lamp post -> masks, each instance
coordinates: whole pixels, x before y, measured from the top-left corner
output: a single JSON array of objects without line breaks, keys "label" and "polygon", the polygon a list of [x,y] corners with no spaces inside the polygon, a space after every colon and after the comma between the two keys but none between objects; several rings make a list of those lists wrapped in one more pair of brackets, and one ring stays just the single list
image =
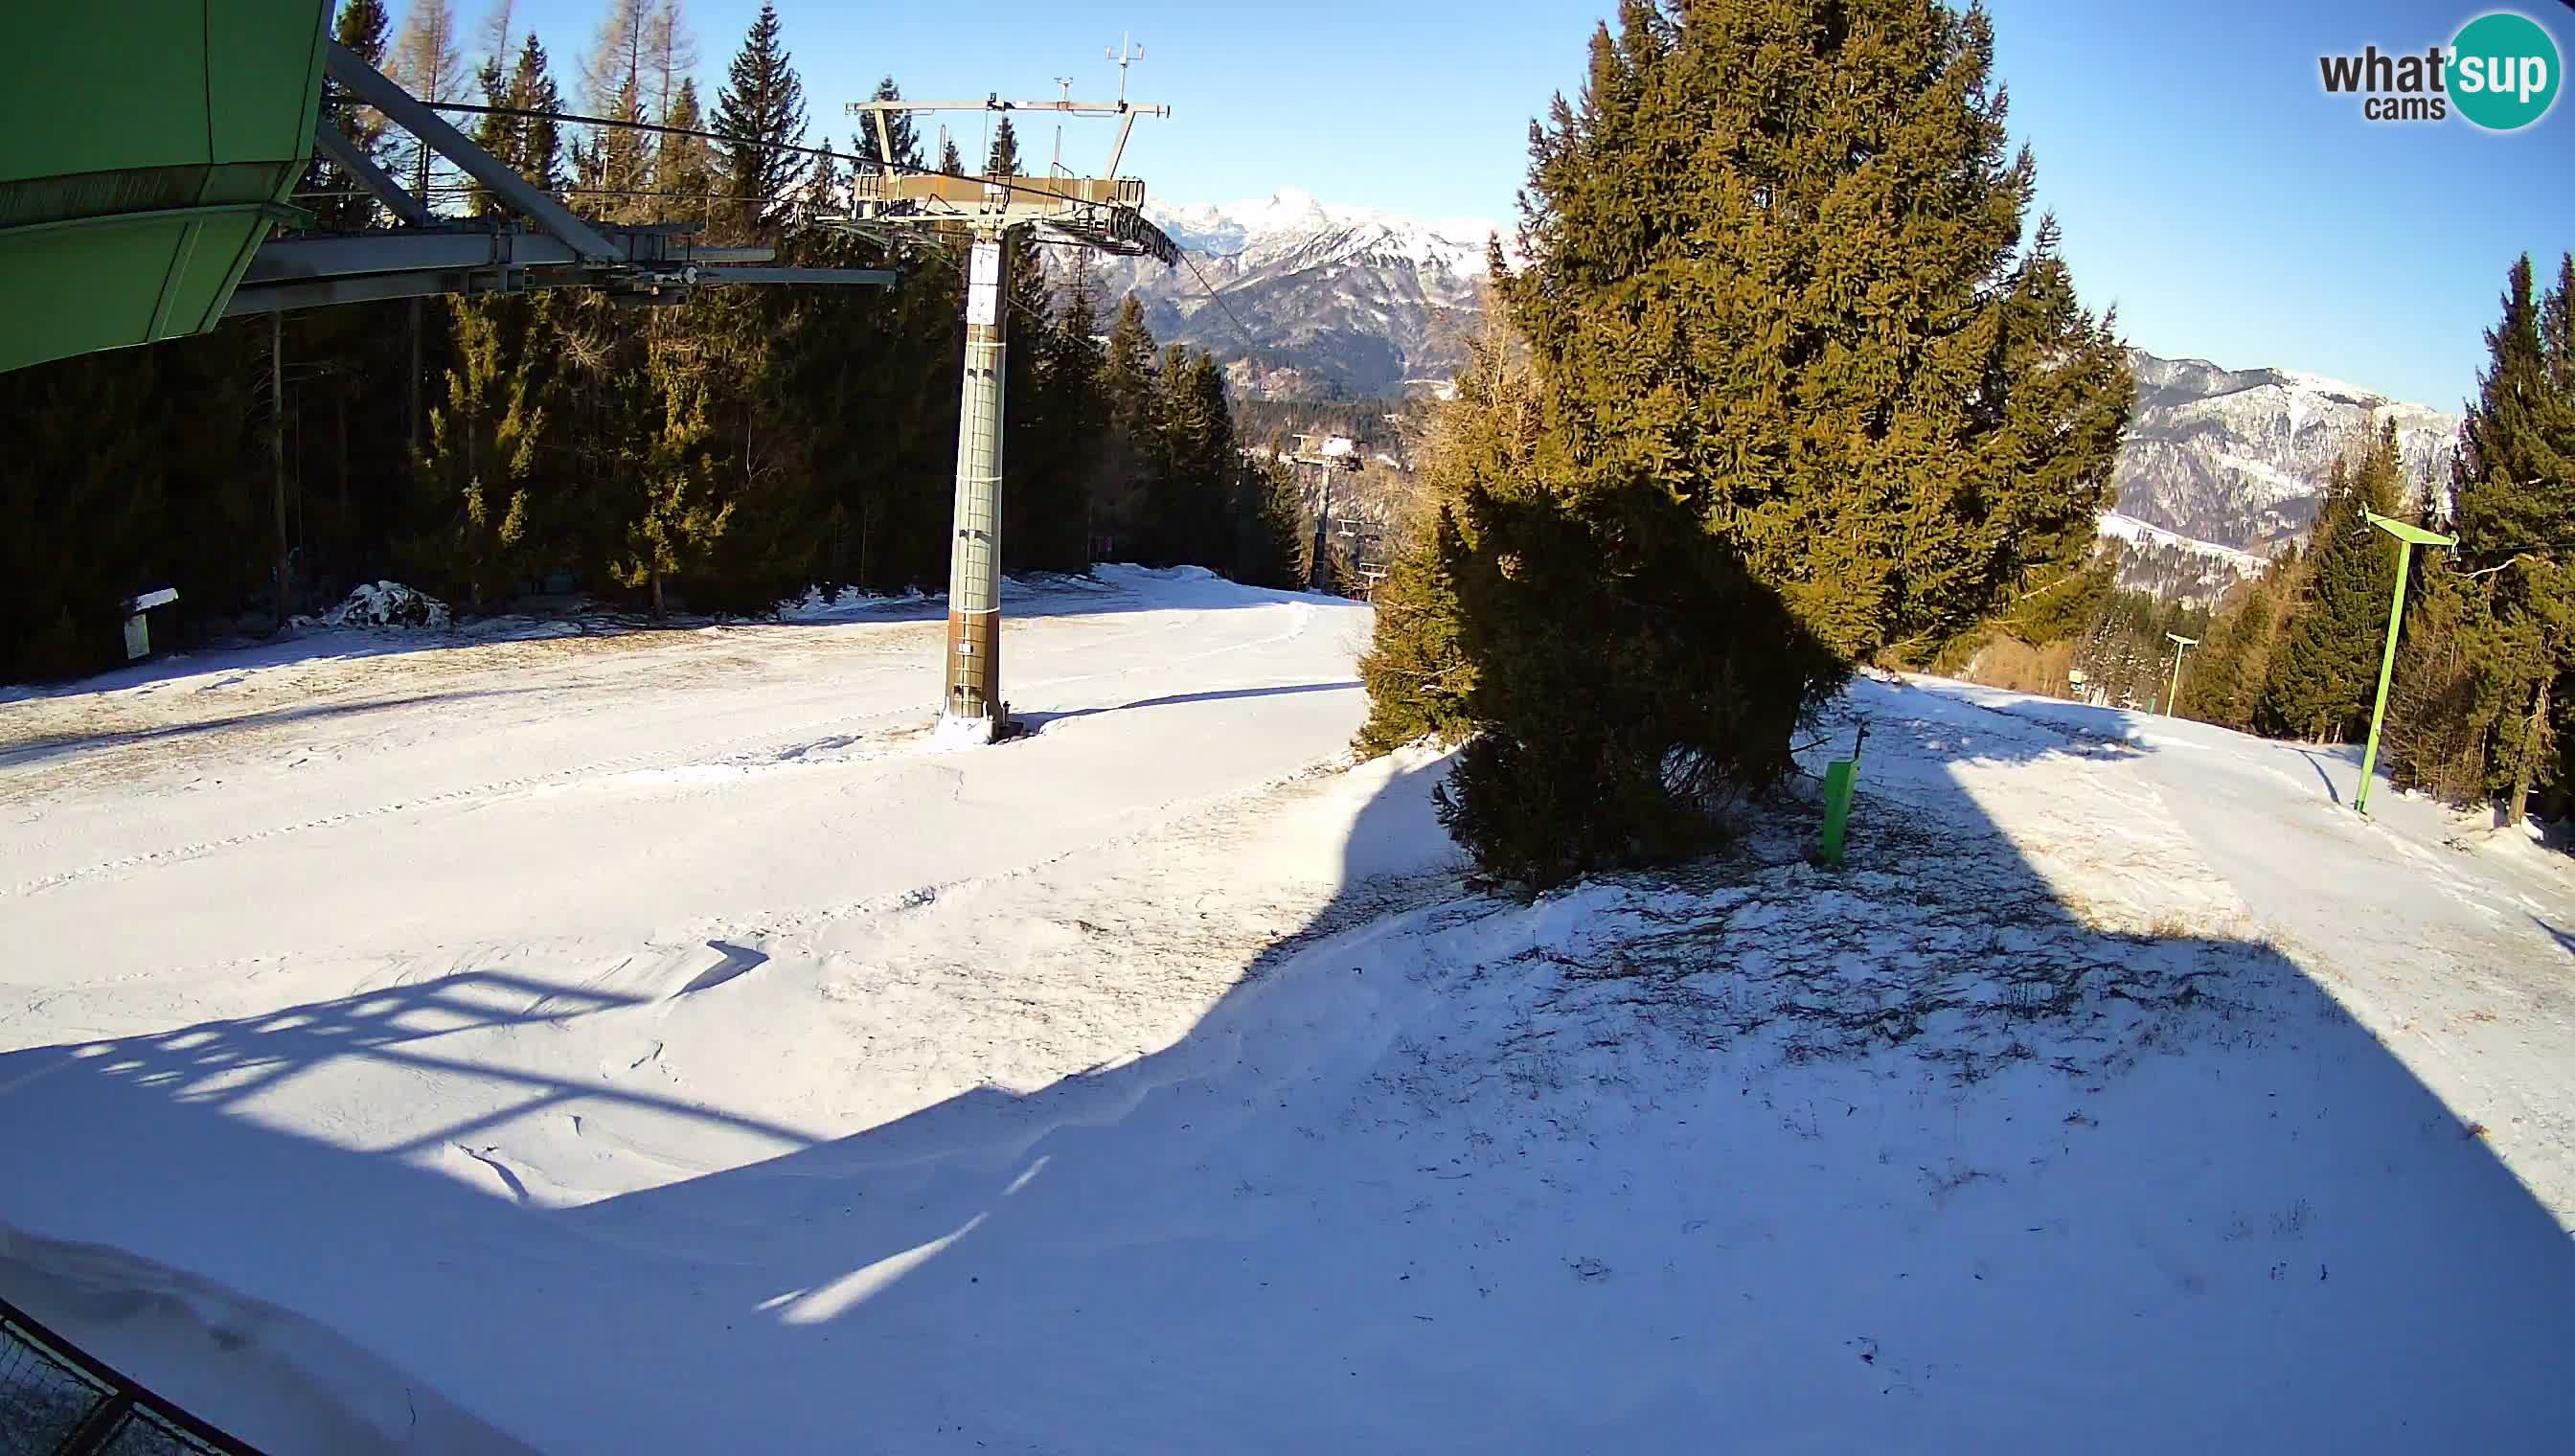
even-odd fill
[{"label": "lamp post", "polygon": [[2363,512],[2370,524],[2394,537],[2400,545],[2399,569],[2395,582],[2373,714],[2355,798],[2355,810],[2365,816],[2391,679],[2412,550],[2415,546],[2454,547],[2456,540],[2375,513]]},{"label": "lamp post", "polygon": [[2178,693],[2183,657],[2189,647],[2197,645],[2199,640],[2184,638],[2168,632],[2167,639],[2177,645],[2170,687],[2165,702],[2165,717],[2177,717]]}]

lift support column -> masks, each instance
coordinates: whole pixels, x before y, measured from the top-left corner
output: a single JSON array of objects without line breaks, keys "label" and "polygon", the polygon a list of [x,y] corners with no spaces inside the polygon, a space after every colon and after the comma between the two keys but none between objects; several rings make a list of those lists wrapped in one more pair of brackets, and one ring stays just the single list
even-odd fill
[{"label": "lift support column", "polygon": [[1002,484],[1007,305],[1004,295],[1010,239],[1008,228],[979,229],[973,249],[965,309],[966,330],[956,484],[943,733],[986,742],[1007,728],[1007,709],[1001,697],[998,535]]}]

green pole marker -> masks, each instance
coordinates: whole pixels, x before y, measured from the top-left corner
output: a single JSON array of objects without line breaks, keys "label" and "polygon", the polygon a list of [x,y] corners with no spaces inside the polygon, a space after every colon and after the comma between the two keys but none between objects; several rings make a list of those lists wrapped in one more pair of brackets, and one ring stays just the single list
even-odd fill
[{"label": "green pole marker", "polygon": [[2412,549],[2416,545],[2447,547],[2456,546],[2455,538],[2445,537],[2393,519],[2365,512],[2369,523],[2396,538],[2400,546],[2399,571],[2396,577],[2373,714],[2355,798],[2355,810],[2365,816],[2391,680]]},{"label": "green pole marker", "polygon": [[1824,798],[1825,815],[1819,855],[1826,864],[1838,866],[1842,862],[1846,828],[1855,788],[1857,764],[1866,729],[1863,720],[1856,732],[1852,757],[1828,763],[1825,777]]},{"label": "green pole marker", "polygon": [[2184,638],[2168,632],[2166,638],[2177,645],[2175,655],[2170,689],[2164,704],[2164,716],[2178,716],[2179,691],[2183,657],[2188,647],[2197,645],[2198,640]]},{"label": "green pole marker", "polygon": [[1825,814],[1821,844],[1821,856],[1827,864],[1839,865],[1842,861],[1847,820],[1855,785],[1856,761],[1846,759],[1833,761],[1827,767],[1824,792]]}]

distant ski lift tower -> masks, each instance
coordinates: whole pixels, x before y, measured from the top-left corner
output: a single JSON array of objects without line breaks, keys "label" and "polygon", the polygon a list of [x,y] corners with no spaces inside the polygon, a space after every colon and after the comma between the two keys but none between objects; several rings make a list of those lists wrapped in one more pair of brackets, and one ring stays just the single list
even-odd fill
[{"label": "distant ski lift tower", "polygon": [[[849,103],[848,114],[870,118],[885,165],[855,179],[852,229],[882,236],[898,228],[924,230],[934,245],[952,236],[971,239],[945,677],[940,732],[951,739],[988,742],[1011,728],[1000,673],[999,527],[1011,256],[1032,232],[1051,242],[1176,263],[1178,248],[1142,214],[1146,185],[1116,173],[1137,116],[1169,117],[1170,107],[1128,102],[1124,95],[1125,56],[1120,97],[1117,102],[1047,101],[923,101],[907,99]],[[1036,112],[1117,118],[1120,126],[1102,177],[991,177],[908,170],[896,163],[888,115],[939,111]]]}]

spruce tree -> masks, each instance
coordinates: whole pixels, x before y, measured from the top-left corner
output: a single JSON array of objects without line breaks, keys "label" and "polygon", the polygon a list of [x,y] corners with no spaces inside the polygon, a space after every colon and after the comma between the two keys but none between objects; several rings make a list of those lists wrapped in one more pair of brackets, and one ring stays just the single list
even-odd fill
[{"label": "spruce tree", "polygon": [[2575,255],[2565,256],[2554,287],[2535,298],[2532,261],[2525,255],[2510,271],[2498,325],[2487,333],[2489,360],[2463,427],[2456,482],[2457,531],[2463,560],[2484,572],[2484,613],[2489,620],[2484,667],[2511,706],[2497,754],[2507,816],[2519,823],[2533,789],[2563,775],[2551,762],[2552,702],[2566,703],[2560,684],[2575,667]]},{"label": "spruce tree", "polygon": [[[664,134],[659,137],[655,171],[657,189],[667,200],[663,209],[666,219],[704,221],[712,218],[717,181],[711,144],[698,137]],[[666,121],[670,127],[685,130],[702,130],[704,123],[694,79],[684,77],[677,86]]]},{"label": "spruce tree", "polygon": [[536,401],[539,351],[528,347],[529,318],[547,307],[542,298],[449,299],[454,361],[446,373],[443,397],[432,413],[429,448],[416,467],[430,502],[431,530],[406,549],[416,582],[478,611],[505,595],[527,563],[530,482],[545,429],[545,409]]},{"label": "spruce tree", "polygon": [[2267,733],[2327,741],[2350,741],[2366,731],[2384,647],[2389,602],[2395,587],[2396,541],[2370,524],[2366,515],[2395,512],[2401,492],[2401,468],[2392,421],[2356,461],[2337,462],[2320,510],[2306,567],[2306,589],[2271,662],[2255,717],[2256,728]]},{"label": "spruce tree", "polygon": [[1850,655],[1941,640],[1979,619],[2033,576],[2087,558],[2131,393],[2112,323],[2083,313],[2048,222],[2022,247],[2034,163],[2009,154],[1989,18],[1928,0],[1725,0],[1674,11],[1625,0],[1618,30],[1595,35],[1589,88],[1536,132],[1523,241],[1529,269],[1499,284],[1504,302],[1538,358],[1554,423],[1540,467],[1577,498],[1649,480],[1688,506],[1710,535],[1740,553],[1826,643]]},{"label": "spruce tree", "polygon": [[[910,113],[897,112],[886,116],[885,123],[887,134],[893,145],[892,161],[899,171],[918,170],[924,161],[917,129]],[[888,161],[873,118],[865,118],[853,140],[853,153],[871,169],[881,169]],[[894,78],[889,74],[880,80],[872,98],[879,101],[900,101],[902,93]]]},{"label": "spruce tree", "polygon": [[1788,771],[1791,734],[1858,654],[1922,654],[2087,558],[2131,391],[2111,322],[2082,311],[2049,227],[2024,236],[2033,164],[2010,155],[1988,19],[1927,0],[1713,0],[1680,8],[1627,0],[1593,38],[1589,85],[1533,131],[1518,273],[1496,269],[1495,297],[1532,356],[1543,421],[1525,466],[1494,466],[1462,488],[1442,565],[1455,593],[1460,648],[1475,670],[1465,710],[1477,728],[1444,792],[1449,825],[1490,869],[1542,885],[1595,867],[1688,852],[1716,834],[1718,807]]},{"label": "spruce tree", "polygon": [[[358,181],[317,155],[303,187],[307,191],[327,194],[315,199],[312,209],[322,232],[356,231],[372,224],[378,206]],[[323,117],[380,167],[388,162],[387,121],[379,111],[356,104],[337,83],[325,78],[323,90]],[[334,38],[375,68],[383,70],[390,22],[381,0],[349,0],[338,13]]]},{"label": "spruce tree", "polygon": [[745,237],[770,237],[785,223],[793,206],[792,193],[808,172],[809,159],[801,153],[780,149],[803,145],[807,118],[802,85],[783,42],[776,5],[765,3],[730,67],[727,84],[720,92],[713,130],[732,140],[719,147],[719,166],[732,202],[734,231]]},{"label": "spruce tree", "polygon": [[1150,503],[1154,494],[1153,403],[1157,392],[1155,342],[1145,323],[1141,301],[1132,292],[1120,300],[1102,357],[1100,386],[1108,427],[1092,493],[1094,552],[1109,560],[1148,560],[1158,551]]},{"label": "spruce tree", "polygon": [[526,37],[512,73],[510,87],[511,105],[541,115],[524,118],[516,137],[517,153],[509,159],[517,170],[539,188],[552,194],[564,186],[562,148],[559,125],[550,114],[562,111],[561,93],[550,72],[548,55],[533,30]]},{"label": "spruce tree", "polygon": [[668,585],[704,565],[733,522],[734,503],[717,499],[709,461],[711,380],[695,346],[675,328],[652,330],[645,344],[646,401],[653,412],[638,442],[628,450],[633,494],[623,548],[610,573],[621,586],[644,590],[656,617],[666,614]]},{"label": "spruce tree", "polygon": [[1016,177],[1022,175],[1021,160],[1015,130],[1009,117],[1005,114],[994,134],[985,168],[985,175],[998,178]]},{"label": "spruce tree", "polygon": [[955,141],[952,137],[943,139],[940,169],[943,173],[953,176],[965,176],[962,156],[956,145]]},{"label": "spruce tree", "polygon": [[[524,120],[497,110],[519,106],[511,73],[505,70],[501,55],[488,55],[476,72],[476,83],[484,105],[496,109],[478,118],[473,138],[484,151],[518,170]],[[493,217],[504,211],[496,195],[480,181],[469,184],[469,211],[477,218]]]},{"label": "spruce tree", "polygon": [[641,75],[629,75],[618,83],[618,89],[606,115],[631,125],[601,128],[595,151],[596,176],[588,184],[599,193],[600,214],[612,220],[628,222],[651,221],[656,210],[651,196],[655,150],[651,135],[630,124],[644,122]]},{"label": "spruce tree", "polygon": [[1088,571],[1097,509],[1094,497],[1112,429],[1105,379],[1106,357],[1098,334],[1097,271],[1085,256],[1078,255],[1066,279],[1061,304],[1047,335],[1040,373],[1044,427],[1041,440],[1043,478],[1048,483],[1031,560],[1044,569]]}]

